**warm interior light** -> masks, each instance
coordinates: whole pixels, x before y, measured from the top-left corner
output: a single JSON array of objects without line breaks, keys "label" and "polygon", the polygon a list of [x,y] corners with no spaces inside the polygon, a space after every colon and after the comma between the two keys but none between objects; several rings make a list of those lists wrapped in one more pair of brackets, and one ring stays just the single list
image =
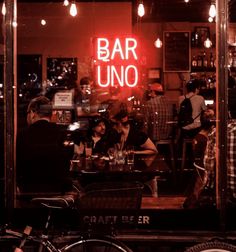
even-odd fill
[{"label": "warm interior light", "polygon": [[44,25],[42,26],[46,25],[46,20],[44,19],[41,20],[41,25]]},{"label": "warm interior light", "polygon": [[161,42],[160,38],[156,38],[158,39],[154,42],[155,47],[160,48],[162,47],[162,40]]},{"label": "warm interior light", "polygon": [[204,47],[209,48],[212,46],[212,43],[210,39],[208,37],[204,42]]},{"label": "warm interior light", "polygon": [[209,11],[209,16],[213,18],[216,16],[216,8],[214,4],[211,4]]},{"label": "warm interior light", "polygon": [[145,11],[143,3],[140,3],[138,6],[138,16],[143,17],[145,13]]},{"label": "warm interior light", "polygon": [[71,3],[70,11],[70,15],[74,17],[77,15],[77,8],[75,2]]},{"label": "warm interior light", "polygon": [[3,2],[2,7],[2,15],[6,15],[6,7],[5,2]]},{"label": "warm interior light", "polygon": [[68,6],[69,5],[69,1],[68,0],[64,0],[63,5],[64,6]]},{"label": "warm interior light", "polygon": [[189,0],[184,0],[186,4],[187,2],[188,4]]},{"label": "warm interior light", "polygon": [[212,23],[214,19],[211,17],[209,17],[208,20],[211,24]]}]

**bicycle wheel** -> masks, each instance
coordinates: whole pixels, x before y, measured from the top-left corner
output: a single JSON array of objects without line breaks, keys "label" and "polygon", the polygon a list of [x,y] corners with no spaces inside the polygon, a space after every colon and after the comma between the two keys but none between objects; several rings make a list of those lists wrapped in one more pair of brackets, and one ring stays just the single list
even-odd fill
[{"label": "bicycle wheel", "polygon": [[62,251],[71,252],[131,252],[133,251],[126,246],[126,245],[119,241],[113,239],[111,238],[105,237],[103,238],[94,238],[82,239],[72,244],[68,245],[62,249]]},{"label": "bicycle wheel", "polygon": [[214,242],[209,242],[198,244],[192,247],[188,248],[185,252],[236,252],[236,246],[227,243],[216,241],[212,241]]}]

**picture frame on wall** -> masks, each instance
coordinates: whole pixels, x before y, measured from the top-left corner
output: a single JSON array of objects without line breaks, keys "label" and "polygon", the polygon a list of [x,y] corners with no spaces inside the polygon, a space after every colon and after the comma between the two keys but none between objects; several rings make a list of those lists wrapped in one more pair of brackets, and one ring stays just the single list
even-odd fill
[{"label": "picture frame on wall", "polygon": [[149,68],[147,71],[147,78],[149,83],[153,83],[156,82],[161,83],[162,79],[162,68]]}]

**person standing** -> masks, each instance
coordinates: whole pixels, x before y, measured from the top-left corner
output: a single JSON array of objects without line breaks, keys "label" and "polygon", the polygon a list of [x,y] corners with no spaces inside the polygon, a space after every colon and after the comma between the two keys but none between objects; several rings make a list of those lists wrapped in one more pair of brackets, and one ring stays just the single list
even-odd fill
[{"label": "person standing", "polygon": [[[199,91],[199,81],[196,79],[192,79],[194,80],[191,80],[186,84],[187,94],[179,97],[179,107],[181,107],[181,103],[186,99],[184,98],[189,98],[192,106],[192,116],[193,122],[181,128],[181,138],[187,138],[185,137],[193,138],[199,131],[201,126],[200,117],[202,111],[206,110],[205,100],[202,96],[198,95]],[[186,113],[188,113],[187,110]]]},{"label": "person standing", "polygon": [[149,94],[150,100],[147,101],[145,106],[143,107],[144,123],[144,127],[145,131],[152,140],[154,143],[160,140],[168,139],[171,136],[173,127],[172,120],[173,122],[173,114],[172,109],[170,103],[164,95],[164,93],[162,85],[158,83],[154,83],[150,85],[150,90]]},{"label": "person standing", "polygon": [[17,185],[21,193],[22,192],[58,192],[63,193],[72,189],[72,183],[69,176],[70,159],[72,159],[73,154],[73,150],[68,147],[64,146],[65,134],[57,124],[50,122],[52,114],[52,106],[50,100],[44,96],[33,98],[30,102],[27,109],[27,119],[28,127],[17,134],[16,161]]}]

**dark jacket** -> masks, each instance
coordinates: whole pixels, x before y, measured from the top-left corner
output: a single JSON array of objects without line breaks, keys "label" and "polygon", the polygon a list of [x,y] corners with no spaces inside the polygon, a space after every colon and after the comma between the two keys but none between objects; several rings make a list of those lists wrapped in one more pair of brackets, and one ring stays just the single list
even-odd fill
[{"label": "dark jacket", "polygon": [[71,189],[71,182],[69,178],[69,165],[74,151],[67,148],[69,147],[64,147],[63,143],[64,139],[64,134],[59,126],[53,123],[51,123],[45,120],[41,120],[32,124],[26,129],[18,134],[17,139],[17,183],[21,191],[42,192],[46,191],[63,192]]}]

